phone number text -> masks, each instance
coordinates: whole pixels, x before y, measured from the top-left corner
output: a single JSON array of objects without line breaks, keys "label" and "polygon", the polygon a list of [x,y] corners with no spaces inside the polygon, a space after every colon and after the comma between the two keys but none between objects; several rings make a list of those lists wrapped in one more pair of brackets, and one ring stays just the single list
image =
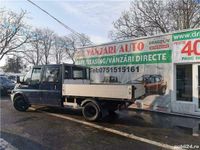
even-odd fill
[{"label": "phone number text", "polygon": [[139,66],[120,66],[118,67],[105,67],[95,68],[91,68],[91,72],[94,73],[110,73],[125,72],[139,72],[140,70]]}]

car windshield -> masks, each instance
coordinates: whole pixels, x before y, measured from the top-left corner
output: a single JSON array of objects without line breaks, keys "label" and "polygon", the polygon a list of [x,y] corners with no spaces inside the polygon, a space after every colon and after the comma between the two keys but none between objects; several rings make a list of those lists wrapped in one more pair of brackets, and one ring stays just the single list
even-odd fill
[{"label": "car windshield", "polygon": [[9,76],[8,79],[12,80],[16,80],[16,76]]},{"label": "car windshield", "polygon": [[8,79],[5,77],[0,77],[0,83],[3,84],[11,84],[12,82]]}]

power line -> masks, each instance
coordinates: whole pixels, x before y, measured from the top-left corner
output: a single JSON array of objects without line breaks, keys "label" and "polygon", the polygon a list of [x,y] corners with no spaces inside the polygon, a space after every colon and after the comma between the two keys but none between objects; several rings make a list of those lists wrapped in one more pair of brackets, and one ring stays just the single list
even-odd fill
[{"label": "power line", "polygon": [[[55,17],[45,10],[30,0],[26,0],[29,2],[33,5],[35,6],[42,11],[52,18],[64,27],[68,30],[70,31],[77,36],[82,38],[86,39],[84,36],[77,32],[73,29],[68,26]],[[93,42],[89,40],[90,44],[95,44]]]}]

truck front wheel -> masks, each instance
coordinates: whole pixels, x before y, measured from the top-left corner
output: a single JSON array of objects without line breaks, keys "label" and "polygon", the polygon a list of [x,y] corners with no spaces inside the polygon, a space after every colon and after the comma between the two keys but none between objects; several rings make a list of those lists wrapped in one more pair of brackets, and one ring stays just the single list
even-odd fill
[{"label": "truck front wheel", "polygon": [[21,111],[26,111],[28,109],[29,105],[24,99],[22,96],[16,96],[18,97],[14,98],[14,106],[16,110]]},{"label": "truck front wheel", "polygon": [[100,115],[100,111],[98,107],[95,103],[91,102],[87,102],[89,103],[85,104],[82,110],[83,115],[86,120],[91,121],[95,121],[99,119]]}]

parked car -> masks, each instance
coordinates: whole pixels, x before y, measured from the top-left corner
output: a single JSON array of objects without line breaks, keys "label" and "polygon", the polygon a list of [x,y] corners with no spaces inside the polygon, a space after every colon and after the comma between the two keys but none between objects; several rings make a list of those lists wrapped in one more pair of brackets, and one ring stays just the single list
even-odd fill
[{"label": "parked car", "polygon": [[6,77],[4,76],[0,76],[0,87],[1,95],[5,95],[11,92],[14,88],[15,84],[10,80]]},{"label": "parked car", "polygon": [[0,77],[8,77],[4,74],[0,74]]},{"label": "parked car", "polygon": [[167,86],[167,82],[165,82],[162,76],[158,74],[153,74],[155,75],[147,75],[144,77],[144,81],[146,93],[151,93],[149,94],[158,93],[156,94],[164,95],[166,91]]},{"label": "parked car", "polygon": [[15,83],[17,83],[17,81],[19,77],[18,75],[8,75],[8,79]]},{"label": "parked car", "polygon": [[137,79],[132,81],[128,81],[127,84],[144,84],[145,89],[145,93],[148,94],[155,94],[155,93],[157,94],[164,95],[166,91],[167,87],[167,82],[163,79],[162,75],[158,74],[146,74],[142,76]]},{"label": "parked car", "polygon": [[108,83],[119,84],[122,82],[119,82],[117,77],[115,76],[104,76],[103,82],[102,80],[101,83]]}]

